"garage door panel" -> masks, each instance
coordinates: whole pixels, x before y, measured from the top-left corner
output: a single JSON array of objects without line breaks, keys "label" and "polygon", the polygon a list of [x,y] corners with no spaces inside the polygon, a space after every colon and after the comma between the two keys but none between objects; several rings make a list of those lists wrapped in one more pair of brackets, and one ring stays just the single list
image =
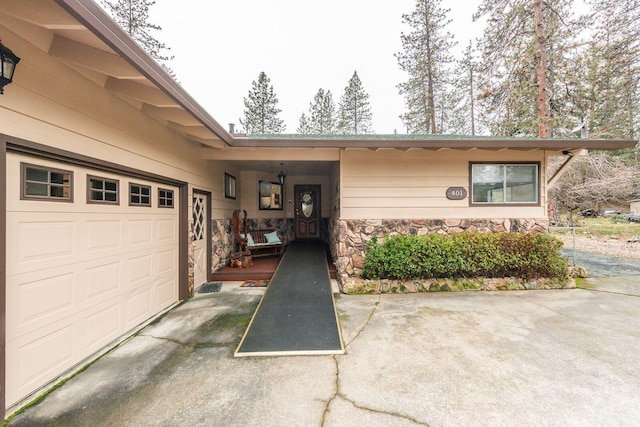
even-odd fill
[{"label": "garage door panel", "polygon": [[19,346],[18,355],[21,361],[26,362],[21,364],[19,379],[19,384],[26,384],[37,379],[45,372],[55,370],[57,366],[63,365],[72,359],[74,336],[73,326],[68,325],[63,328],[56,331],[46,336],[24,344]]},{"label": "garage door panel", "polygon": [[7,403],[15,402],[28,393],[45,383],[73,365],[73,353],[75,332],[72,325],[66,324],[61,326],[57,324],[45,329],[46,335],[41,333],[24,336],[7,346],[7,365],[12,364],[17,369],[8,369],[6,373],[6,399]]},{"label": "garage door panel", "polygon": [[86,251],[90,253],[112,249],[120,249],[122,246],[122,226],[120,220],[99,220],[95,221],[86,221]]},{"label": "garage door panel", "polygon": [[126,309],[124,318],[126,329],[130,329],[141,323],[152,315],[151,313],[152,301],[151,295],[152,291],[148,287],[144,287],[136,292],[131,294],[125,302]]},{"label": "garage door panel", "polygon": [[153,255],[144,253],[146,254],[130,258],[127,262],[127,287],[138,285],[141,281],[150,281],[153,275]]},{"label": "garage door panel", "polygon": [[157,222],[157,239],[158,243],[167,243],[167,242],[171,244],[178,238],[177,234],[178,226],[176,218],[167,218],[165,219],[159,219]]},{"label": "garage door panel", "polygon": [[[180,209],[158,208],[156,196],[158,188],[174,190],[174,206],[180,206],[179,188],[118,174],[92,170],[80,166],[54,162],[7,153],[7,277],[6,370],[7,374],[6,403],[11,405],[178,300]],[[20,161],[73,172],[74,188],[73,203],[20,200]],[[121,201],[119,205],[87,204],[86,199],[86,175],[117,179],[120,183]],[[152,207],[128,206],[129,182],[152,187]]]},{"label": "garage door panel", "polygon": [[67,273],[43,278],[39,280],[30,281],[11,287],[7,294],[8,301],[7,324],[8,330],[13,331],[17,329],[34,329],[42,324],[46,324],[52,317],[64,315],[65,310],[71,310],[74,305],[73,301],[75,274],[68,272]]},{"label": "garage door panel", "polygon": [[[173,300],[167,303],[164,297],[143,303],[144,312],[150,312],[149,317],[177,300],[178,274],[177,249],[168,245],[162,245],[154,255],[142,250],[129,253],[130,259],[123,261],[121,255],[70,264],[55,268],[40,270],[9,277],[7,285],[7,338],[30,332],[47,324],[68,316],[75,311],[91,310],[92,306],[114,299],[129,298],[128,293],[138,293],[142,289],[154,289],[154,284],[167,279],[173,284]],[[141,300],[135,299],[134,304]]]},{"label": "garage door panel", "polygon": [[159,252],[155,255],[157,259],[157,267],[156,271],[160,274],[163,275],[167,273],[175,272],[177,267],[176,261],[177,259],[177,250],[174,248],[169,248],[161,252]]},{"label": "garage door panel", "polygon": [[177,283],[175,279],[170,279],[168,280],[159,281],[156,286],[156,293],[157,297],[156,302],[157,306],[163,308],[168,307],[172,302],[176,300],[177,295],[176,294]]},{"label": "garage door panel", "polygon": [[153,244],[153,220],[127,220],[128,234],[128,240],[127,242],[129,246],[132,246],[146,244]]},{"label": "garage door panel", "polygon": [[117,338],[121,334],[122,328],[122,314],[121,304],[116,301],[108,305],[104,305],[94,312],[87,315],[83,324],[86,327],[82,334],[85,336],[86,348],[93,352],[97,351]]},{"label": "garage door panel", "polygon": [[21,238],[18,243],[18,262],[22,263],[27,262],[39,261],[54,258],[59,258],[72,255],[75,251],[74,239],[75,233],[75,224],[71,221],[55,221],[34,222],[22,221],[18,223],[18,232]]},{"label": "garage door panel", "polygon": [[115,261],[110,263],[88,268],[86,270],[86,282],[85,280],[86,293],[84,296],[89,302],[96,298],[103,298],[108,294],[118,292],[121,281],[121,261]]},{"label": "garage door panel", "polygon": [[71,221],[55,220],[56,214],[47,216],[40,214],[7,212],[7,275],[54,267],[64,263],[72,262],[77,251],[76,235],[77,225]]}]

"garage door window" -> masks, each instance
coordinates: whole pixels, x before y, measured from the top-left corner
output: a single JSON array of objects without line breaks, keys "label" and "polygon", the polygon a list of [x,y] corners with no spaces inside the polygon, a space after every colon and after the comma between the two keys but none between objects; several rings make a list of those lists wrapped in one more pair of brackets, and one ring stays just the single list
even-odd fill
[{"label": "garage door window", "polygon": [[73,202],[73,196],[72,186],[73,178],[73,173],[69,171],[21,163],[21,181],[22,191],[21,198],[25,200],[37,200],[60,201]]},{"label": "garage door window", "polygon": [[103,178],[92,176],[88,176],[88,186],[87,184],[88,192],[88,198],[87,203],[115,204],[119,204],[119,181],[117,180]]},{"label": "garage door window", "polygon": [[174,194],[173,190],[158,188],[158,206],[162,208],[174,208]]},{"label": "garage door window", "polygon": [[130,206],[142,206],[151,207],[151,187],[149,186],[142,185],[130,183],[129,189],[130,194],[130,198],[129,202]]}]

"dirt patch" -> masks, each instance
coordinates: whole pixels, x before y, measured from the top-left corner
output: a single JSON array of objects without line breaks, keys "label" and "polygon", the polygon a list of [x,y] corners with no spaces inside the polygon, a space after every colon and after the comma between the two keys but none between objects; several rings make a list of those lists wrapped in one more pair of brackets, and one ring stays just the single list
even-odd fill
[{"label": "dirt patch", "polygon": [[[630,242],[626,239],[611,237],[601,237],[590,235],[575,235],[575,250],[583,252],[590,252],[615,257],[636,259],[640,260],[640,242]],[[573,239],[572,235],[554,234],[554,236],[564,242],[564,248],[570,251],[574,249]]]}]

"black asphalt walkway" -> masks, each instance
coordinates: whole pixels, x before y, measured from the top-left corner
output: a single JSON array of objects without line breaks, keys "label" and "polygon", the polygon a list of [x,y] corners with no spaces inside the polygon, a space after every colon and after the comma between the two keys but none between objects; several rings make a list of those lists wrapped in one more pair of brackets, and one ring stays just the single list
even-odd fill
[{"label": "black asphalt walkway", "polygon": [[235,357],[250,356],[303,355],[320,354],[343,354],[344,350],[334,303],[324,244],[318,241],[295,241],[290,244],[267,289],[239,346],[235,353]]}]

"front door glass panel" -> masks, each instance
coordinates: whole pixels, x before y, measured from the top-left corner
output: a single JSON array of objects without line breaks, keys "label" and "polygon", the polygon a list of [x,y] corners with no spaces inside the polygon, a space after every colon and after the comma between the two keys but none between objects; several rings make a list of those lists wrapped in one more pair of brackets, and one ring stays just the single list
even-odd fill
[{"label": "front door glass panel", "polygon": [[313,192],[310,190],[306,190],[301,193],[300,199],[301,207],[301,211],[305,217],[309,218],[313,215],[314,211],[314,201]]}]

